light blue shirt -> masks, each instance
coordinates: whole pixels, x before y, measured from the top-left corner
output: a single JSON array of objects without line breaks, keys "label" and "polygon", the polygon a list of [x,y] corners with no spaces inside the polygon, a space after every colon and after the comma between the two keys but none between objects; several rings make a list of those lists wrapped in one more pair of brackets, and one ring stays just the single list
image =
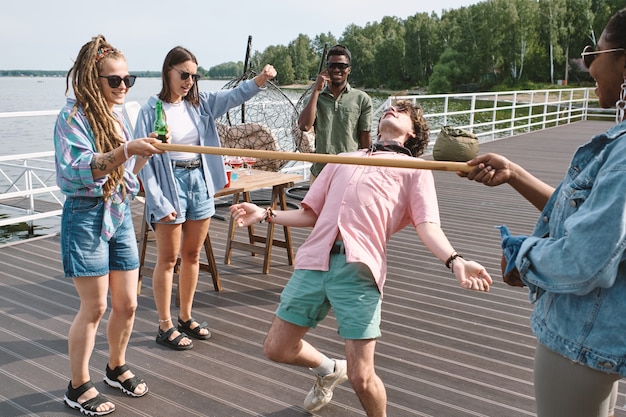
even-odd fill
[{"label": "light blue shirt", "polygon": [[[192,106],[186,101],[187,110],[199,132],[201,146],[221,147],[215,120],[225,114],[229,109],[242,104],[254,96],[261,90],[253,80],[246,80],[233,89],[205,92],[200,92],[200,105],[196,107]],[[147,218],[150,223],[161,219],[173,212],[180,213],[180,204],[176,190],[174,175],[170,157],[167,153],[154,155],[139,173],[146,195]],[[209,195],[212,196],[227,184],[227,180],[222,156],[216,155],[201,154],[203,172]],[[157,98],[153,96],[140,109],[135,130],[135,138],[147,137],[153,128]]]},{"label": "light blue shirt", "polygon": [[541,344],[573,361],[601,371],[626,375],[626,241],[626,121],[597,136],[577,150],[565,177],[545,206],[532,235],[523,241],[516,259],[516,264],[523,280],[529,287],[531,301],[535,304],[530,326]]}]

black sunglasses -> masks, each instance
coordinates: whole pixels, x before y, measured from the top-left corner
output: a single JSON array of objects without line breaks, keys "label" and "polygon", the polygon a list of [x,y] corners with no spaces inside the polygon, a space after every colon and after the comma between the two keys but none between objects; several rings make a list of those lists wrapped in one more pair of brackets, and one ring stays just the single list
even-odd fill
[{"label": "black sunglasses", "polygon": [[131,88],[134,84],[136,80],[137,76],[133,75],[129,75],[122,78],[122,77],[115,75],[110,76],[99,76],[99,78],[106,78],[108,82],[109,87],[114,88],[118,88],[123,80],[126,88]]},{"label": "black sunglasses", "polygon": [[626,51],[624,48],[618,48],[602,50],[596,50],[591,46],[587,45],[583,50],[581,54],[582,59],[584,64],[587,69],[589,69],[592,63],[598,55],[603,53],[618,52],[622,52]]},{"label": "black sunglasses", "polygon": [[327,62],[326,64],[326,68],[331,69],[337,69],[343,71],[344,71],[352,65],[345,63],[341,63]]},{"label": "black sunglasses", "polygon": [[174,67],[169,67],[172,69],[176,70],[180,75],[180,79],[183,80],[187,80],[191,75],[193,82],[197,82],[200,78],[200,75],[198,74],[191,74],[191,73],[180,70]]}]

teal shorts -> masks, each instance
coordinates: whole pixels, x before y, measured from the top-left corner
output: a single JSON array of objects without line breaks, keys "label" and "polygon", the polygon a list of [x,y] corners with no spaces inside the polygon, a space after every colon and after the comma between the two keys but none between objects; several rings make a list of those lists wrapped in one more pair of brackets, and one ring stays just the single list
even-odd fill
[{"label": "teal shorts", "polygon": [[331,307],[337,320],[339,334],[342,338],[354,340],[373,339],[381,336],[380,326],[381,318],[381,299],[380,294],[371,272],[367,266],[361,263],[346,263],[345,254],[332,254],[330,258],[329,271],[295,270],[292,276],[282,292],[280,302],[275,315],[288,322],[299,326],[313,328],[326,317]]}]

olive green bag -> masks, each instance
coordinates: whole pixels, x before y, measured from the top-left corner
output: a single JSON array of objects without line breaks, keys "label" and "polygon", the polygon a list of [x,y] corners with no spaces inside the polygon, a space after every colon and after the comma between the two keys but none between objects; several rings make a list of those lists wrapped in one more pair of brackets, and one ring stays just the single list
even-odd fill
[{"label": "olive green bag", "polygon": [[454,128],[449,126],[443,126],[437,138],[433,148],[433,159],[440,161],[444,161],[465,162],[473,158],[478,155],[479,147],[479,141],[476,135],[466,130]]}]

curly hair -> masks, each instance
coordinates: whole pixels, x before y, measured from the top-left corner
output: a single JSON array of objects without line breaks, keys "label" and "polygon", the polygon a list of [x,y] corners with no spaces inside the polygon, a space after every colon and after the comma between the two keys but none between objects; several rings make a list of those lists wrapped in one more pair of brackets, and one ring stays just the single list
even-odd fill
[{"label": "curly hair", "polygon": [[419,104],[406,100],[397,100],[393,105],[397,108],[403,111],[408,111],[413,124],[413,131],[416,137],[412,137],[407,140],[404,145],[411,153],[415,157],[421,156],[425,151],[428,146],[429,141],[430,129],[424,115],[423,109]]},{"label": "curly hair", "polygon": [[[119,133],[120,122],[113,114],[101,90],[99,76],[103,63],[108,59],[125,59],[124,55],[108,43],[103,35],[98,35],[89,42],[82,46],[74,63],[68,72],[66,78],[66,96],[69,90],[70,81],[73,89],[76,101],[69,119],[69,123],[80,107],[85,115],[94,134],[95,147],[97,152],[103,154],[110,152],[124,143],[125,139],[121,137]],[[124,172],[123,163],[110,173],[108,179],[103,185],[103,195],[105,199],[109,198],[117,188],[121,185],[122,196],[126,196],[126,187],[123,180]]]}]

